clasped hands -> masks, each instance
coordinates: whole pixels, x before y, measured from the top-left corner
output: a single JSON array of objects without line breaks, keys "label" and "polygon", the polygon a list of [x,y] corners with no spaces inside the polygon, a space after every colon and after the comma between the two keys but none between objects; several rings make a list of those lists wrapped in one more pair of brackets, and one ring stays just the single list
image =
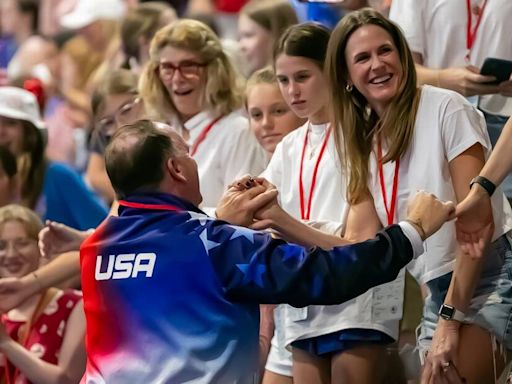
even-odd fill
[{"label": "clasped hands", "polygon": [[259,230],[269,228],[272,222],[272,219],[281,209],[278,204],[277,199],[278,192],[275,186],[263,178],[257,178],[247,175],[229,185],[227,190],[216,207],[216,217],[235,225],[244,226]]}]

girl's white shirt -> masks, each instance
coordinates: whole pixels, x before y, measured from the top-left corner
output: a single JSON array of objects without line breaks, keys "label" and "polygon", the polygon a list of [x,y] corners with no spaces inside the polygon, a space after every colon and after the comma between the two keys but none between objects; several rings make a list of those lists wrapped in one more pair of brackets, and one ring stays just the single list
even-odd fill
[{"label": "girl's white shirt", "polygon": [[[298,309],[287,305],[278,307],[283,324],[282,340],[278,340],[278,344],[287,345],[296,340],[314,337],[350,328],[363,328],[379,330],[395,338],[398,336],[398,320],[384,321],[376,321],[372,313],[373,289],[366,293],[341,305],[325,306],[312,306]],[[300,163],[305,136],[309,129],[308,145],[304,155],[303,178],[305,206],[307,206],[313,171],[329,124],[313,125],[308,122],[288,135],[278,144],[267,168],[262,175],[277,187],[279,194],[278,199],[283,209],[297,219],[301,219],[299,188]],[[341,234],[343,231],[349,206],[345,198],[345,179],[336,149],[334,137],[332,131],[319,167],[311,207],[311,213],[309,223],[326,232]]]}]

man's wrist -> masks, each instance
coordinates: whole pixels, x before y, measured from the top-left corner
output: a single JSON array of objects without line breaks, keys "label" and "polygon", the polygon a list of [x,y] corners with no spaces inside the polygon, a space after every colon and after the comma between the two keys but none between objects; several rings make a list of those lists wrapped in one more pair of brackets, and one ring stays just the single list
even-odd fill
[{"label": "man's wrist", "polygon": [[413,259],[418,257],[424,253],[423,239],[421,237],[419,230],[415,226],[415,225],[409,222],[404,220],[399,222],[398,224],[401,228],[404,234],[410,241],[413,252]]},{"label": "man's wrist", "polygon": [[421,238],[422,241],[425,241],[427,237],[426,233],[422,225],[421,220],[422,219],[416,218],[418,219],[414,219],[407,217],[404,221],[412,225],[414,228],[418,233]]}]

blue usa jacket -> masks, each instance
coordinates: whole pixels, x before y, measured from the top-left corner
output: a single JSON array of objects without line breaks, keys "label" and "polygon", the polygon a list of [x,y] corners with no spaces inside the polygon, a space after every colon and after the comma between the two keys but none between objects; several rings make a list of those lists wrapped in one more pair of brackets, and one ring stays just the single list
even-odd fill
[{"label": "blue usa jacket", "polygon": [[109,217],[83,245],[81,251],[82,277],[87,328],[87,349],[88,361],[85,379],[86,383],[251,383],[257,381],[259,303],[288,303],[295,306],[338,304],[359,295],[371,287],[393,280],[401,269],[411,260],[413,253],[411,244],[399,226],[392,226],[379,233],[375,239],[327,251],[317,248],[308,249],[273,238],[267,234],[231,225],[207,216],[194,206],[174,196],[155,193],[132,196],[121,203],[120,217]]}]

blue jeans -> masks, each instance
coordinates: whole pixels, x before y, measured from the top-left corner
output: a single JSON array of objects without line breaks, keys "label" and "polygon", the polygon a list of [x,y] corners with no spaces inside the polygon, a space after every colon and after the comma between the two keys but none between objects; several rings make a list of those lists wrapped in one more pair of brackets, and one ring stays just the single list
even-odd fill
[{"label": "blue jeans", "polygon": [[[478,325],[493,334],[499,342],[508,349],[512,349],[512,249],[507,235],[503,235],[491,244],[485,258],[485,262],[481,276],[476,288],[464,321],[465,323]],[[425,302],[423,316],[418,339],[418,345],[421,353],[429,349],[438,320],[438,311],[445,298],[451,280],[452,272],[427,282],[430,293]]]}]

